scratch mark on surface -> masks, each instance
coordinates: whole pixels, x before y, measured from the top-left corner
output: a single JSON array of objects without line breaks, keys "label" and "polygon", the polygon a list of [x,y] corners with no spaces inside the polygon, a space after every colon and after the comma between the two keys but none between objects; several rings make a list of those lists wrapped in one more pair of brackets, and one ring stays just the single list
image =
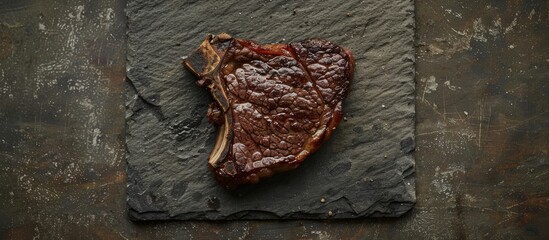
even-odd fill
[{"label": "scratch mark on surface", "polygon": [[513,30],[513,28],[517,25],[518,11],[515,15],[515,17],[509,26],[506,28],[504,33],[506,33],[506,34],[511,31]]},{"label": "scratch mark on surface", "polygon": [[534,177],[534,178],[538,178],[548,173],[549,171],[547,171],[545,172]]},{"label": "scratch mark on surface", "polygon": [[528,19],[531,20],[532,20],[533,17],[536,12],[535,9],[532,9],[530,13],[529,14]]},{"label": "scratch mark on surface", "polygon": [[486,131],[486,132],[490,132],[489,131],[491,120],[492,113],[491,106],[489,106],[488,122],[487,124]]},{"label": "scratch mark on surface", "polygon": [[[531,199],[527,199],[529,200],[525,200],[515,204],[511,205],[505,208],[508,210],[513,208],[524,204],[528,202],[530,202],[533,200]],[[549,198],[544,198],[545,202],[548,202],[549,200]],[[542,199],[541,201],[543,201]],[[544,206],[546,206],[545,204]]]},{"label": "scratch mark on surface", "polygon": [[425,83],[422,96],[422,101],[425,101],[425,95],[426,93],[430,93],[436,91],[438,86],[438,83],[436,83],[436,77],[434,76],[430,76],[430,77],[426,79],[424,78],[420,79],[420,81]]},{"label": "scratch mark on surface", "polygon": [[546,111],[524,120],[522,120],[515,124],[501,129],[496,129],[492,131],[496,132],[507,131],[513,129],[526,123],[529,123],[529,121],[533,120],[540,117],[541,116],[549,112],[549,111]]},{"label": "scratch mark on surface", "polygon": [[445,91],[443,87],[442,93],[443,107],[443,119],[446,120],[446,100]]},{"label": "scratch mark on surface", "polygon": [[123,239],[128,240],[128,238],[123,235],[121,234],[123,233],[119,233],[119,234]]},{"label": "scratch mark on surface", "polygon": [[98,142],[98,139],[101,133],[100,129],[99,128],[95,128],[92,133],[93,136],[92,141],[92,146],[97,146]]},{"label": "scratch mark on surface", "polygon": [[478,145],[480,149],[481,145],[482,131],[482,106],[480,103],[479,107],[480,111],[479,109],[479,128],[478,141]]},{"label": "scratch mark on surface", "polygon": [[455,91],[460,89],[462,88],[457,86],[451,85],[451,84],[450,80],[446,81],[445,80],[444,85],[447,86],[449,90]]},{"label": "scratch mark on surface", "polygon": [[426,132],[424,133],[419,133],[415,135],[417,136],[430,135],[435,134],[444,133],[447,131],[445,130],[435,130],[437,131]]}]

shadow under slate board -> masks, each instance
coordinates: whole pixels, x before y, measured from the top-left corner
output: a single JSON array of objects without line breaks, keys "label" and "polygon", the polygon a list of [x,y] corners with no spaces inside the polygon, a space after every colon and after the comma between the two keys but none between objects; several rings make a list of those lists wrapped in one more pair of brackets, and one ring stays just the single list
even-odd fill
[{"label": "shadow under slate board", "polygon": [[[130,216],[132,220],[203,219],[306,219],[384,217],[397,217],[411,209],[415,202],[414,169],[414,54],[413,43],[414,29],[413,0],[381,1],[320,1],[304,3],[280,1],[232,1],[129,0],[127,5],[128,23],[128,45],[126,113],[126,142],[127,146],[128,202]],[[298,168],[261,181],[256,185],[243,187],[233,192],[227,191],[218,184],[207,166],[208,155],[214,144],[217,129],[207,121],[206,112],[209,103],[213,101],[208,92],[195,84],[196,78],[181,65],[179,58],[192,52],[209,33],[216,33],[226,32],[237,38],[252,39],[261,43],[292,42],[310,38],[324,38],[350,49],[356,58],[355,76],[344,105],[345,119],[327,142]]]}]

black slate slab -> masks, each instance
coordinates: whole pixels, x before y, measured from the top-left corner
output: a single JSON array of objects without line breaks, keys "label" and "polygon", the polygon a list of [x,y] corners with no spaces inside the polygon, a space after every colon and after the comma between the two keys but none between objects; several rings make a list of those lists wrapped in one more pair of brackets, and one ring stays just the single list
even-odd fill
[{"label": "black slate slab", "polygon": [[[303,3],[280,1],[231,1],[129,0],[127,8],[128,22],[128,38],[126,134],[128,171],[128,201],[130,217],[135,220],[196,219],[271,219],[318,218],[397,217],[412,208],[415,202],[414,177],[414,99],[413,0],[379,1],[310,1]],[[209,124],[205,116],[207,106],[212,100],[207,91],[195,85],[196,78],[181,66],[179,58],[193,51],[208,33],[227,32],[235,37],[252,39],[264,43],[297,41],[314,37],[327,39],[351,49],[356,59],[356,72],[344,109],[346,118],[319,151],[308,158],[298,169],[261,181],[258,185],[243,187],[231,193],[219,186],[207,167],[207,159],[215,138],[215,128]]]}]

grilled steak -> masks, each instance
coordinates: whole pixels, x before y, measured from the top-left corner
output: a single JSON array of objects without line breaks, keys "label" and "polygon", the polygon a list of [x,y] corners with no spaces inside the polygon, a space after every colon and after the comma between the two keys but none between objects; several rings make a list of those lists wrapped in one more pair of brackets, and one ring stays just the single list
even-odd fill
[{"label": "grilled steak", "polygon": [[261,45],[250,40],[235,39],[225,33],[214,36],[209,34],[196,51],[183,61],[184,65],[199,78],[197,83],[208,88],[215,100],[210,106],[207,113],[209,120],[220,128],[214,148],[209,158],[209,165],[221,183],[226,187],[231,189],[241,184],[258,182],[260,178],[269,177],[276,172],[294,169],[309,155],[317,150],[322,142],[326,141],[342,119],[342,102],[348,90],[354,67],[354,61],[349,51],[326,40],[314,39],[288,44],[273,44]]}]

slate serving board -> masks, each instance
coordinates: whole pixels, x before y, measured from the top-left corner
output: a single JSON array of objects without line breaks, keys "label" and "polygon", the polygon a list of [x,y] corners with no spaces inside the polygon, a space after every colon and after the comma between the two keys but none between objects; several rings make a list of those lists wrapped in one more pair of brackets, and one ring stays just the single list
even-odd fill
[{"label": "slate serving board", "polygon": [[[129,216],[134,220],[200,219],[306,219],[376,217],[397,217],[411,209],[415,202],[414,177],[414,58],[413,39],[414,31],[413,0],[377,1],[373,0],[357,1],[222,1],[142,0],[129,0],[127,5],[128,25],[128,43],[126,121],[126,131]],[[289,42],[315,37],[328,39],[351,50],[356,59],[356,69],[350,92],[344,106],[345,118],[327,143],[317,152],[309,157],[298,169],[263,180],[257,185],[243,187],[231,193],[219,186],[207,167],[207,159],[217,133],[205,116],[207,106],[212,100],[207,91],[195,85],[196,78],[181,66],[179,58],[193,51],[208,33],[216,33],[227,32],[235,37],[252,39],[262,43]]]}]

